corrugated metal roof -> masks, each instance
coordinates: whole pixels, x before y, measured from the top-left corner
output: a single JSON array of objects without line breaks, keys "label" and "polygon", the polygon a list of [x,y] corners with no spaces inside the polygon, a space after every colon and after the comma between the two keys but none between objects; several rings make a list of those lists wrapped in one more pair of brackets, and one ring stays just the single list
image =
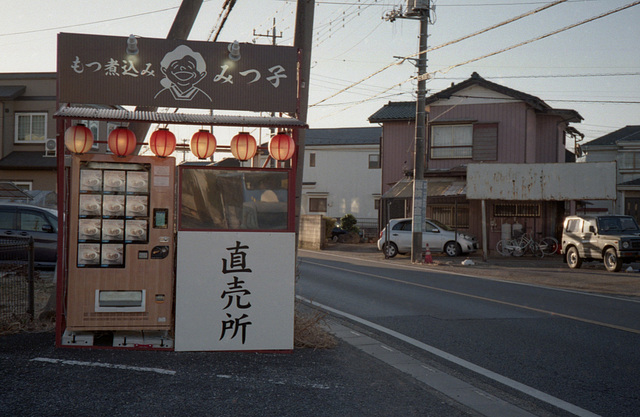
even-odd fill
[{"label": "corrugated metal roof", "polygon": [[310,129],[305,132],[305,142],[306,146],[321,145],[379,145],[382,132],[382,127],[361,127],[359,128],[338,128],[316,129]]},{"label": "corrugated metal roof", "polygon": [[262,117],[256,116],[203,114],[183,113],[163,113],[151,111],[132,111],[121,109],[101,109],[82,107],[76,107],[62,106],[53,116],[58,118],[81,119],[128,122],[142,122],[164,124],[177,124],[200,125],[257,127],[304,128],[308,126],[298,119],[285,117]]}]

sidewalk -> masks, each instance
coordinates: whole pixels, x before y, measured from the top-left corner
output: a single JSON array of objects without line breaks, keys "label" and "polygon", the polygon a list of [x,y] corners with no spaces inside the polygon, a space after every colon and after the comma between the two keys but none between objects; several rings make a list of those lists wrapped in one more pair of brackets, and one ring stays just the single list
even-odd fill
[{"label": "sidewalk", "polygon": [[[606,271],[602,262],[592,262],[584,263],[581,269],[572,270],[564,263],[561,255],[546,256],[540,259],[529,255],[518,257],[507,257],[491,254],[485,262],[481,254],[473,254],[469,256],[452,257],[432,252],[433,264],[413,264],[409,255],[398,255],[394,258],[386,259],[381,251],[378,251],[375,244],[359,244],[329,243],[324,253],[347,253],[351,256],[397,265],[419,267],[428,270],[437,270],[531,284],[613,295],[640,297],[640,263],[624,265],[621,272],[613,273]],[[634,272],[626,272],[631,267]]]}]

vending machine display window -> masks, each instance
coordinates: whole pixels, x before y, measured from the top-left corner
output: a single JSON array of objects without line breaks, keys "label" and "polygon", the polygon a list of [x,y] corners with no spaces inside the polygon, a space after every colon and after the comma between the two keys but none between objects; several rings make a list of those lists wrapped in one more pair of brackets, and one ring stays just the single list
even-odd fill
[{"label": "vending machine display window", "polygon": [[81,163],[79,179],[78,220],[78,267],[116,268],[126,266],[125,245],[148,243],[149,213],[149,180],[150,164],[124,164],[90,161]]}]

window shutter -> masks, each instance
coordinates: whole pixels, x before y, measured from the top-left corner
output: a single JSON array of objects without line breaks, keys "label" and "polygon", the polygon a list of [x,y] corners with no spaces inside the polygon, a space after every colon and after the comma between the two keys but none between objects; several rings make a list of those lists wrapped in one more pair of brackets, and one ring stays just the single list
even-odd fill
[{"label": "window shutter", "polygon": [[473,160],[478,161],[493,161],[497,160],[497,145],[498,123],[483,123],[481,124],[475,124],[473,134]]}]

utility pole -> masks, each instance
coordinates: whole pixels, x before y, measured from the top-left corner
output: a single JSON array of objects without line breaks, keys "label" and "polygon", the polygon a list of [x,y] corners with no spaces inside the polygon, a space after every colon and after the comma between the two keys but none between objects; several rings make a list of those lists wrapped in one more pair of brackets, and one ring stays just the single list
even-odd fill
[{"label": "utility pole", "polygon": [[411,255],[412,263],[422,263],[422,234],[424,230],[427,199],[427,182],[424,178],[426,167],[426,104],[427,57],[426,52],[427,48],[428,26],[430,19],[430,0],[407,0],[407,11],[403,14],[401,10],[394,10],[386,15],[386,19],[393,22],[397,18],[407,18],[418,19],[420,23],[419,46],[418,57],[416,66],[418,73],[417,78],[418,84],[417,88],[414,157],[414,171],[412,217],[412,238]]},{"label": "utility pole", "polygon": [[[282,32],[280,32],[280,35],[276,35],[276,20],[277,19],[273,18],[273,23],[272,32],[270,35],[268,29],[266,34],[257,34],[254,28],[253,32],[253,36],[260,37],[272,37],[272,45],[275,46],[277,45],[277,39],[283,37]],[[270,134],[272,138],[276,133],[276,129],[274,127],[270,127]],[[273,111],[270,116],[275,117],[275,113]],[[256,162],[259,158],[259,155],[256,155]],[[273,160],[271,162],[273,165]]]}]

